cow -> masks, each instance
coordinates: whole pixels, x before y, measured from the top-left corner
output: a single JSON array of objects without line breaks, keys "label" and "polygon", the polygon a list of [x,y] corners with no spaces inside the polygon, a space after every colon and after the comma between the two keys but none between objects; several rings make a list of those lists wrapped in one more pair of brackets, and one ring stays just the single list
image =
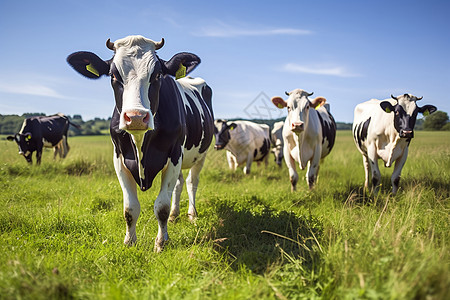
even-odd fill
[{"label": "cow", "polygon": [[248,121],[235,121],[231,122],[225,120],[219,119],[214,122],[215,141],[215,149],[218,150],[227,149],[226,154],[229,168],[234,171],[240,166],[245,165],[243,169],[244,174],[249,174],[251,169],[251,165],[253,161],[259,162],[264,161],[267,166],[268,154],[270,150],[270,141],[269,126],[265,124],[259,124]]},{"label": "cow", "polygon": [[139,36],[130,36],[111,42],[108,38],[106,46],[114,52],[112,59],[104,61],[92,52],[76,52],[68,56],[67,61],[76,71],[88,78],[98,79],[104,75],[110,77],[115,100],[110,127],[110,132],[114,149],[113,161],[117,176],[123,192],[123,214],[126,224],[125,245],[133,245],[137,242],[136,225],[140,212],[140,205],[137,194],[137,185],[143,192],[151,188],[154,178],[161,173],[161,187],[154,204],[154,213],[158,222],[158,231],[155,241],[154,252],[161,252],[169,238],[167,228],[168,220],[176,220],[180,213],[179,202],[184,180],[181,169],[190,169],[186,182],[189,199],[188,217],[193,221],[197,216],[195,201],[200,172],[203,166],[209,146],[213,137],[212,90],[202,78],[183,77],[177,80],[169,75],[175,75],[167,69],[171,67],[157,56],[156,51],[163,47],[164,39],[158,42]]},{"label": "cow", "polygon": [[57,114],[50,116],[38,116],[26,118],[23,123],[21,130],[13,136],[8,136],[7,140],[16,142],[18,146],[20,155],[23,155],[26,160],[29,164],[32,164],[32,155],[35,150],[36,152],[36,162],[39,166],[41,162],[43,147],[54,149],[54,160],[59,153],[60,158],[65,158],[67,155],[70,148],[67,141],[67,135],[70,124],[80,129],[79,126],[69,121],[68,117],[62,114]]},{"label": "cow", "polygon": [[329,105],[324,97],[318,97],[312,100],[307,99],[314,94],[309,93],[301,89],[296,89],[290,92],[286,92],[288,99],[285,101],[282,97],[276,96],[271,99],[272,103],[277,107],[281,109],[287,108],[288,113],[284,123],[283,129],[284,153],[285,162],[289,170],[289,174],[291,185],[291,190],[295,192],[298,179],[295,164],[297,161],[301,170],[307,167],[306,178],[310,190],[314,187],[318,174],[320,161],[328,155],[332,149],[334,145],[336,133],[336,124],[334,119],[330,112]]},{"label": "cow", "polygon": [[275,161],[278,166],[281,167],[283,158],[284,157],[283,152],[284,143],[283,142],[283,137],[282,133],[283,131],[284,121],[280,121],[275,123],[271,132],[271,139],[272,143],[274,146],[271,150],[275,157]]},{"label": "cow", "polygon": [[392,190],[392,194],[396,194],[399,187],[401,172],[407,158],[409,145],[414,135],[414,128],[417,116],[419,112],[425,115],[431,114],[438,109],[432,105],[417,106],[416,102],[422,99],[410,94],[405,94],[395,97],[391,95],[391,99],[381,100],[373,99],[359,104],[355,107],[354,114],[354,120],[352,128],[353,136],[356,146],[362,155],[365,173],[365,188],[369,187],[369,174],[371,170],[372,182],[372,191],[376,194],[378,193],[381,176],[378,165],[378,159],[382,159],[386,167],[390,167],[395,161],[395,166],[391,178]]}]

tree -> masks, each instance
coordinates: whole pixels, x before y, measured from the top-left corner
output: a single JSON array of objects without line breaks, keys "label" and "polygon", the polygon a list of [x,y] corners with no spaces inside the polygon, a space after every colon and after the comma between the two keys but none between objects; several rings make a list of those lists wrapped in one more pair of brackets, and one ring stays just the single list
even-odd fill
[{"label": "tree", "polygon": [[424,124],[423,123],[424,130],[441,130],[444,125],[446,125],[449,120],[449,117],[447,113],[442,111],[436,111],[436,112],[425,117]]}]

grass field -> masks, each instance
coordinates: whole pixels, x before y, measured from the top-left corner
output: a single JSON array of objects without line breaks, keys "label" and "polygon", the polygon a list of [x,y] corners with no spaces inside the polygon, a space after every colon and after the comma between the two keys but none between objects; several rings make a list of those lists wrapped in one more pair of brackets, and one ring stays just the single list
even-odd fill
[{"label": "grass field", "polygon": [[44,151],[42,166],[28,166],[24,158],[18,155],[15,143],[0,140],[0,282],[0,299],[317,299],[446,299],[450,295],[449,210],[450,182],[450,132],[416,132],[402,176],[399,193],[395,197],[390,194],[390,175],[393,169],[380,166],[383,176],[381,193],[376,197],[363,193],[364,175],[361,156],[353,143],[350,131],[340,131],[334,149],[322,164],[316,189],[310,192],[304,179],[298,183],[298,191],[291,194],[286,165],[278,169],[271,156],[269,167],[252,165],[252,174],[245,176],[240,169],[236,174],[228,170],[224,152],[211,151],[201,175],[197,205],[199,216],[195,224],[189,222],[187,216],[187,192],[182,192],[182,216],[176,224],[169,224],[170,241],[162,254],[154,254],[153,247],[158,225],[153,214],[153,202],[159,190],[159,177],[150,191],[140,192],[141,214],[137,224],[138,244],[133,247],[124,246],[125,222],[122,215],[122,193],[112,165],[112,144],[108,136],[68,138],[71,149],[66,160],[53,162],[51,151]]}]

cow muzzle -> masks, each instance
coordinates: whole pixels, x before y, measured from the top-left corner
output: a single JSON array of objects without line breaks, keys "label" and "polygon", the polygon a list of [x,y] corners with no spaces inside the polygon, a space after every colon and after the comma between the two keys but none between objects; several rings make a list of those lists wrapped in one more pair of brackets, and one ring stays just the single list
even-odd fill
[{"label": "cow muzzle", "polygon": [[295,122],[291,123],[291,131],[295,132],[296,133],[302,133],[300,132],[304,131],[304,123],[302,122]]},{"label": "cow muzzle", "polygon": [[128,131],[143,131],[152,130],[153,126],[150,113],[147,111],[135,110],[131,110],[133,111],[128,111],[123,113],[123,117],[121,124],[120,129]]},{"label": "cow muzzle", "polygon": [[400,132],[400,138],[413,138],[414,136],[414,132],[411,130],[405,130],[401,129]]},{"label": "cow muzzle", "polygon": [[215,144],[214,149],[217,150],[222,150],[225,146],[221,144]]}]

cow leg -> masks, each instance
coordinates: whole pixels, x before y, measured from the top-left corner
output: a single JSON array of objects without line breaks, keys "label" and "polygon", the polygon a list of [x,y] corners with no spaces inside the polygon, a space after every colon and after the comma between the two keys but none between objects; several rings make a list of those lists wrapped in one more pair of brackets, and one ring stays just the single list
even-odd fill
[{"label": "cow leg", "polygon": [[189,197],[189,205],[188,216],[190,220],[190,221],[194,221],[197,216],[198,216],[196,208],[196,195],[197,189],[199,182],[200,177],[200,173],[203,167],[206,157],[206,155],[205,155],[190,169],[188,177],[186,181],[188,195]]},{"label": "cow leg", "polygon": [[184,183],[184,178],[182,172],[180,171],[174,190],[172,194],[172,205],[170,214],[169,219],[170,222],[174,222],[179,215],[180,213],[180,206],[179,208],[180,199]]},{"label": "cow leg", "polygon": [[136,225],[140,212],[140,204],[137,195],[137,190],[136,183],[131,173],[125,166],[122,160],[122,156],[118,157],[114,153],[114,165],[117,176],[121,187],[123,192],[123,210],[124,218],[126,222],[126,233],[124,241],[124,244],[131,245],[135,243],[137,239],[136,232]]},{"label": "cow leg", "polygon": [[370,168],[369,161],[367,156],[363,155],[363,163],[365,175],[365,180],[364,185],[365,189],[368,189],[369,185],[369,176]]},{"label": "cow leg", "polygon": [[231,152],[227,151],[226,154],[227,160],[229,167],[232,171],[235,171],[238,165],[236,159],[236,158]]},{"label": "cow leg", "polygon": [[160,252],[163,250],[165,242],[169,239],[168,235],[167,226],[170,210],[170,199],[180,174],[181,170],[181,158],[180,156],[179,161],[175,166],[172,163],[170,158],[166,168],[166,169],[162,171],[161,178],[161,188],[158,196],[155,201],[154,208],[154,212],[156,217],[158,221],[158,232],[157,236],[155,240],[155,245],[154,252]]},{"label": "cow leg", "polygon": [[42,150],[42,148],[39,152],[39,150],[36,151],[36,155],[37,165],[40,165],[41,164]]},{"label": "cow leg", "polygon": [[381,174],[378,165],[378,158],[376,153],[375,146],[372,147],[369,147],[368,152],[368,157],[371,171],[372,179],[372,192],[373,190],[375,194],[377,194],[379,189],[379,185],[381,181]]},{"label": "cow leg", "polygon": [[310,190],[313,189],[316,180],[318,175],[320,160],[321,149],[320,147],[316,147],[315,152],[313,159],[308,162],[308,169],[306,173],[306,178]]},{"label": "cow leg", "polygon": [[251,152],[250,151],[247,157],[246,164],[246,166],[244,166],[243,170],[246,175],[250,174],[251,169],[251,165],[253,161],[253,153]]},{"label": "cow leg", "polygon": [[298,175],[296,171],[295,161],[287,150],[287,151],[284,152],[287,153],[284,157],[284,159],[289,171],[289,176],[291,184],[291,191],[295,191],[296,189],[296,185],[298,181]]},{"label": "cow leg", "polygon": [[398,191],[401,174],[402,169],[406,161],[408,154],[408,146],[404,151],[403,155],[400,158],[396,160],[394,169],[393,173],[391,177],[392,189],[392,194],[395,195]]},{"label": "cow leg", "polygon": [[67,136],[63,136],[62,147],[62,152],[61,150],[62,156],[62,158],[65,158],[67,155],[70,149],[70,148],[67,141]]}]

